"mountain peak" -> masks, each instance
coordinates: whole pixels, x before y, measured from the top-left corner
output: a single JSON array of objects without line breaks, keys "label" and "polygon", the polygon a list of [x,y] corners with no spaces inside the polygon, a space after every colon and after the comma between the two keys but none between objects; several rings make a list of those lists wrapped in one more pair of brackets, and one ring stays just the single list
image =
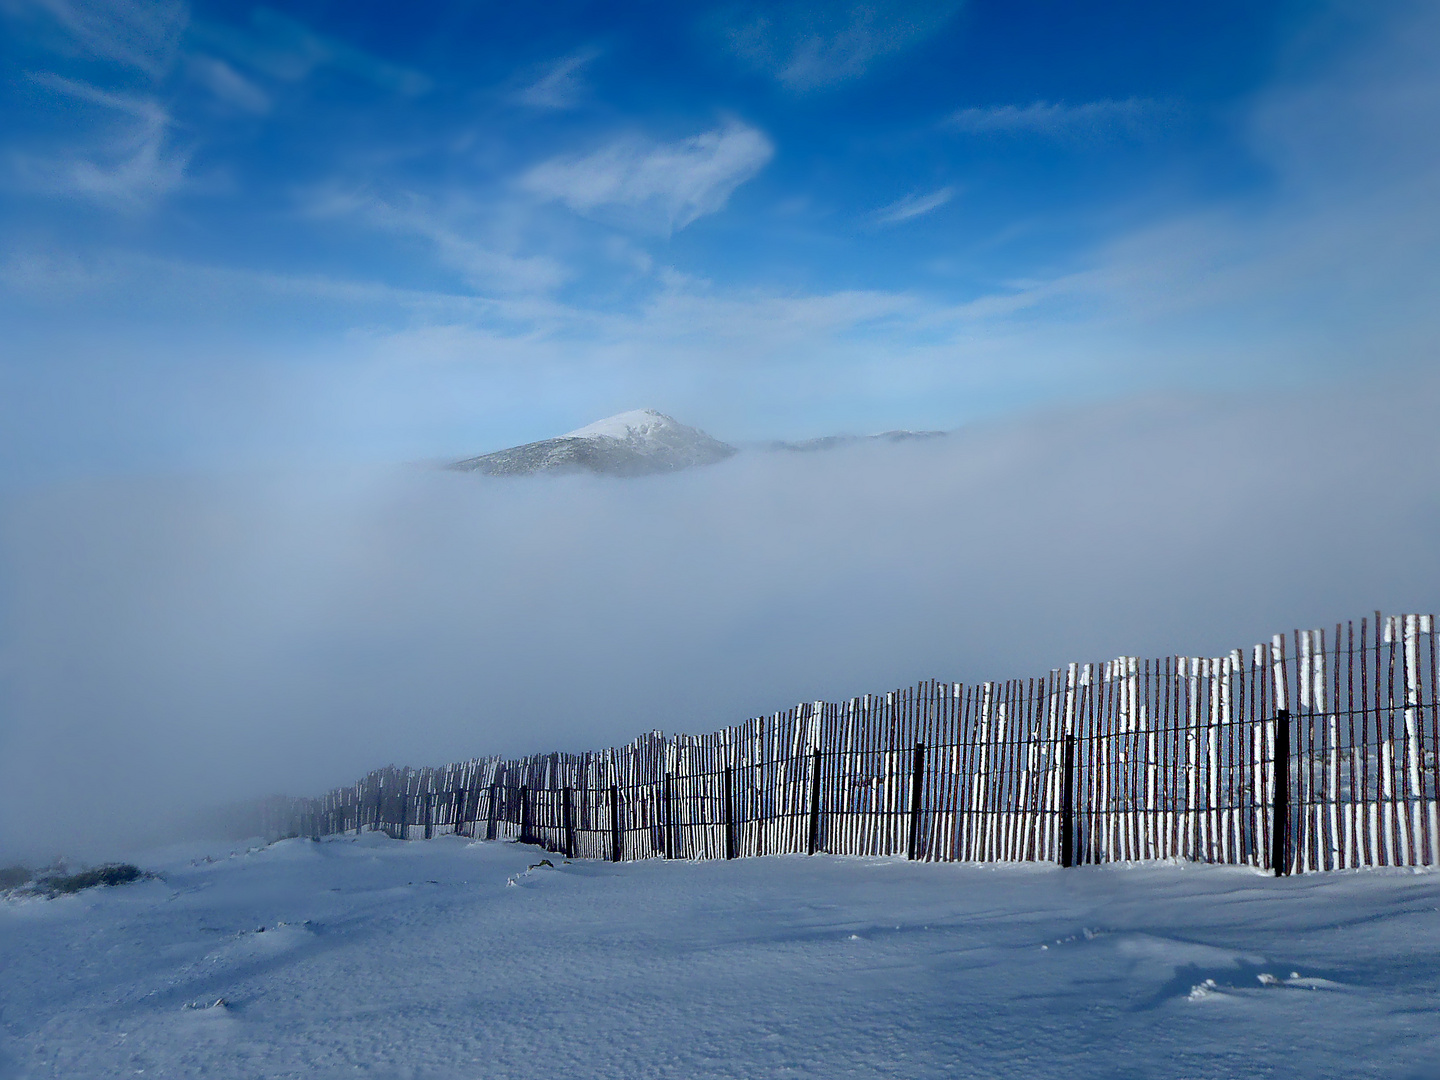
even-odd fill
[{"label": "mountain peak", "polygon": [[495,475],[515,475],[542,472],[590,472],[626,476],[675,471],[697,465],[716,463],[734,454],[736,449],[655,410],[640,408],[608,417],[558,437],[515,447],[450,464],[449,468]]},{"label": "mountain peak", "polygon": [[663,429],[692,430],[671,417],[652,409],[637,409],[620,413],[566,433],[562,438],[586,438],[600,436],[624,439],[647,436],[652,432]]}]

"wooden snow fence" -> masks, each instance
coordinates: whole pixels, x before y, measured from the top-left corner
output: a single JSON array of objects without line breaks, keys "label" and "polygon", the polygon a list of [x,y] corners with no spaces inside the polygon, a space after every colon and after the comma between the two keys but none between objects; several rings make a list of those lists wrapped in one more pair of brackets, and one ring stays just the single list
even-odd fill
[{"label": "wooden snow fence", "polygon": [[708,859],[815,852],[939,861],[1094,863],[1170,859],[1248,865],[1284,873],[1357,867],[1440,865],[1437,667],[1432,615],[1376,616],[1214,657],[1124,658],[1054,670],[1038,678],[972,685],[938,681],[836,703],[813,701],[704,736],[648,734],[623,747],[579,754],[554,753],[515,760],[484,758],[437,768],[386,768],[317,799],[270,803],[275,834],[321,835],[372,829],[413,840],[448,833],[534,843],[573,859]]}]

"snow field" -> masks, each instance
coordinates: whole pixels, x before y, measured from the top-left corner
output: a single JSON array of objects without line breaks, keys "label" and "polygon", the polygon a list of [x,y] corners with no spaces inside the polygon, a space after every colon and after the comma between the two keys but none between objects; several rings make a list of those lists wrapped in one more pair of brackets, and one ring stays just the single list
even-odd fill
[{"label": "snow field", "polygon": [[291,840],[206,861],[194,852],[165,852],[144,863],[164,879],[0,907],[0,1077],[474,1078],[1083,1077],[1440,1077],[1440,876],[1407,872],[1336,873],[1275,880],[1242,868],[1175,865],[1081,868],[909,864],[903,861],[789,857],[705,863],[568,863],[530,847],[449,837],[408,843],[370,835],[323,841]]}]

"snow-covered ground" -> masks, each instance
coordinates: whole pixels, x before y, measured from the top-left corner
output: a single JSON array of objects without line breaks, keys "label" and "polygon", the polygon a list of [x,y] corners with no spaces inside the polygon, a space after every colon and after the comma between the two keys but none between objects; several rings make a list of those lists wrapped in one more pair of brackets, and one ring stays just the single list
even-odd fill
[{"label": "snow-covered ground", "polygon": [[323,841],[291,840],[207,862],[172,852],[149,863],[163,878],[54,900],[9,900],[0,905],[0,1077],[610,1078],[685,1077],[1440,1077],[1440,875],[1386,872],[1342,873],[1274,880],[1243,869],[1195,866],[1080,868],[908,864],[902,861],[788,857],[721,863],[563,864],[526,870],[544,856],[534,848],[451,838],[405,843],[374,836]]}]

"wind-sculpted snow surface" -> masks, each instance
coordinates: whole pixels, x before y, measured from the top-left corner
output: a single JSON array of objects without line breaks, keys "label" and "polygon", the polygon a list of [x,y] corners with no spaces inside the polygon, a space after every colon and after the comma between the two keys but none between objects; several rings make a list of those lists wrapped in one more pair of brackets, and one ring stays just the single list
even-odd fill
[{"label": "wind-sculpted snow surface", "polygon": [[1064,870],[1047,866],[918,865],[901,861],[792,857],[731,862],[563,863],[526,846],[446,838],[409,844],[373,834],[318,843],[295,839],[209,861],[174,854],[148,862],[164,878],[55,900],[11,900],[0,904],[0,1012],[4,1021],[0,1077],[466,1078],[1017,1077],[1432,1077],[1440,1045],[1440,876],[1405,872],[1346,872],[1275,880],[1241,868],[1157,864]]}]

